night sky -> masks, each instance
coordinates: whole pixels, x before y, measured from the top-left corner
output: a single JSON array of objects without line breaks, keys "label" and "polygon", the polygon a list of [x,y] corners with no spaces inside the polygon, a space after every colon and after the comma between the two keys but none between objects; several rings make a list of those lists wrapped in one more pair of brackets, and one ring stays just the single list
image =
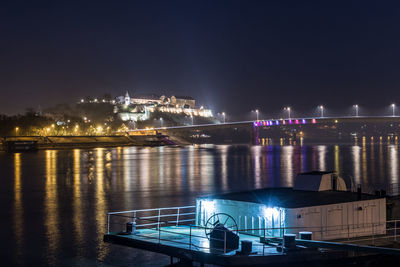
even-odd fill
[{"label": "night sky", "polygon": [[171,95],[191,95],[200,103],[218,112],[225,111],[232,119],[249,116],[252,109],[259,108],[265,117],[278,116],[285,105],[291,105],[294,115],[308,115],[314,112],[317,105],[323,104],[331,115],[348,113],[352,104],[359,104],[362,112],[384,112],[392,102],[400,104],[400,3],[385,1],[166,1],[63,1],[13,1],[0,3],[0,113],[23,113],[26,107],[50,106],[56,103],[73,103],[84,96],[121,95],[127,90],[131,93],[151,93]]}]

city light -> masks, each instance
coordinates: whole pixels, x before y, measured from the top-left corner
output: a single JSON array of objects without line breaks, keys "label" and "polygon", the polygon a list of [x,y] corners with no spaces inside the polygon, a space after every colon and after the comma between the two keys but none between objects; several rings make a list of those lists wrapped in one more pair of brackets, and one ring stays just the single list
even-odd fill
[{"label": "city light", "polygon": [[265,216],[268,220],[272,220],[274,218],[278,218],[279,214],[280,214],[278,209],[274,207],[264,207],[264,218]]},{"label": "city light", "polygon": [[215,202],[213,201],[208,200],[204,200],[202,201],[201,202],[202,206],[203,206],[205,211],[208,213],[213,213],[215,209]]},{"label": "city light", "polygon": [[355,114],[357,118],[359,115],[359,108],[358,104],[357,104],[353,105],[353,106],[355,110]]},{"label": "city light", "polygon": [[256,114],[256,121],[260,120],[259,119],[259,110],[257,109],[251,112],[255,112]]},{"label": "city light", "polygon": [[321,118],[325,117],[324,116],[324,106],[322,105],[320,105],[319,108],[321,112]]},{"label": "city light", "polygon": [[392,105],[391,103],[392,111],[392,115],[394,118],[395,114],[395,109],[396,105],[393,103]]},{"label": "city light", "polygon": [[223,119],[223,123],[225,123],[226,122],[225,117],[226,119],[225,112],[222,112]]},{"label": "city light", "polygon": [[288,113],[288,118],[290,121],[291,117],[291,108],[289,107],[285,107],[284,110],[285,111],[289,112]]}]

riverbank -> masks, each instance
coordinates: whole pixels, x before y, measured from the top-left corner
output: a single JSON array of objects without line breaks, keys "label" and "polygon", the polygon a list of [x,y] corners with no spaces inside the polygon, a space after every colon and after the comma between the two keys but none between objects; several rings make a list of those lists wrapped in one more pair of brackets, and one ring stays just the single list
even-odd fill
[{"label": "riverbank", "polygon": [[34,149],[51,149],[74,148],[85,148],[106,147],[129,146],[152,146],[173,145],[177,144],[164,135],[137,135],[133,136],[129,135],[117,135],[113,136],[31,136],[9,137],[1,138],[1,145],[0,150],[12,150],[12,145],[17,142],[33,142],[38,145]]}]

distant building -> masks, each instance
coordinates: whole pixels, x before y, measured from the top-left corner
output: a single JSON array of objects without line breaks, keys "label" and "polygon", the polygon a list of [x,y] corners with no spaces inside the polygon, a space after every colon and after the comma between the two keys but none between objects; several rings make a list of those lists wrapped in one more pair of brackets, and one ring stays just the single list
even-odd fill
[{"label": "distant building", "polygon": [[150,113],[146,106],[142,105],[134,105],[134,108],[124,109],[117,113],[121,119],[121,120],[126,121],[143,121],[148,119],[150,115]]},{"label": "distant building", "polygon": [[151,113],[157,111],[166,113],[183,114],[187,116],[212,117],[212,110],[202,108],[196,110],[195,105],[195,99],[189,96],[172,96],[169,98],[164,95],[160,96],[156,94],[138,94],[131,97],[127,90],[125,96],[117,96],[112,104],[115,104],[114,113],[118,113],[119,117],[124,121],[141,121],[149,119]]},{"label": "distant building", "polygon": [[131,104],[131,99],[127,90],[126,92],[124,100],[126,106],[127,104],[127,106]]},{"label": "distant building", "polygon": [[116,104],[120,104],[121,105],[125,103],[125,97],[123,96],[118,96],[116,97],[115,98],[115,102]]},{"label": "distant building", "polygon": [[160,96],[155,94],[140,94],[142,95],[137,95],[132,98],[132,102],[136,104],[160,104],[164,101],[162,101]]},{"label": "distant building", "polygon": [[171,99],[170,104],[171,104],[177,107],[185,108],[189,108],[194,109],[195,107],[195,101],[192,97],[186,96],[172,96]]}]

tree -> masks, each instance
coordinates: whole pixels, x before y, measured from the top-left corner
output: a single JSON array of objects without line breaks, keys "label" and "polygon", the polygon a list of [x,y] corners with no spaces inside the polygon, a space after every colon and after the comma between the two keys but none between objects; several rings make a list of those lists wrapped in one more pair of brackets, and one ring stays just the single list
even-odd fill
[{"label": "tree", "polygon": [[111,101],[112,99],[112,97],[110,93],[106,93],[103,95],[103,99],[107,101]]}]

